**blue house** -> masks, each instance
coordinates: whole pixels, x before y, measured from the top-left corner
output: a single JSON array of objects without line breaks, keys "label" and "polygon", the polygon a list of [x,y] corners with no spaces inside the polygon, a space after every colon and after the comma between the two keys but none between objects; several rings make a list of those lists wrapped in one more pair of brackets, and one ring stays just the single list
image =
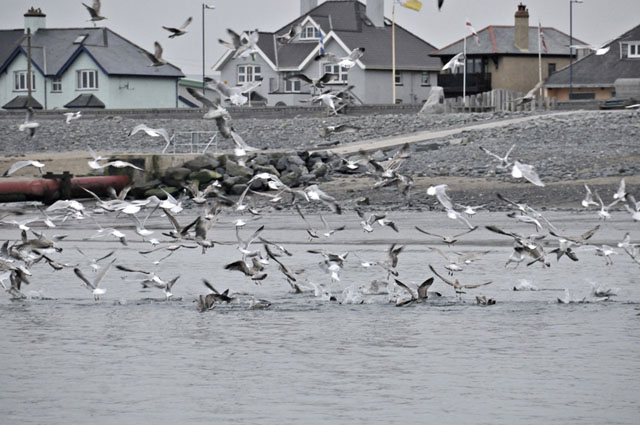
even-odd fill
[{"label": "blue house", "polygon": [[178,106],[178,80],[185,76],[176,66],[169,64],[157,67],[152,66],[143,49],[107,28],[98,27],[50,29],[46,28],[46,15],[39,9],[31,8],[24,16],[24,29],[0,30],[0,107],[7,109],[20,109],[26,106],[28,98],[28,71],[29,43],[31,54],[31,78],[32,107],[40,109],[89,108],[128,109],[135,108],[174,108]]}]

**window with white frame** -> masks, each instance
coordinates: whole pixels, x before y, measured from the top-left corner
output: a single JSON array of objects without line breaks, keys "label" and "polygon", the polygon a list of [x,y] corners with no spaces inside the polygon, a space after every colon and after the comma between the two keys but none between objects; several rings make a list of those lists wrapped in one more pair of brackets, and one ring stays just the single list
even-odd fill
[{"label": "window with white frame", "polygon": [[[21,71],[14,71],[14,91],[28,91],[27,83],[28,85],[27,78],[27,73],[26,69]],[[35,75],[33,71],[31,73],[31,90],[34,91],[36,90],[35,79]]]},{"label": "window with white frame", "polygon": [[421,86],[429,86],[431,85],[430,80],[430,76],[429,72],[422,72],[421,75]]},{"label": "window with white frame", "polygon": [[241,85],[247,82],[258,81],[262,79],[261,74],[261,67],[258,65],[239,65],[237,69],[237,85]]},{"label": "window with white frame", "polygon": [[98,89],[98,74],[97,70],[77,70],[76,73],[76,77],[77,82],[76,87],[79,90],[91,90]]},{"label": "window with white frame", "polygon": [[402,73],[397,71],[395,73],[395,85],[403,85],[403,82]]},{"label": "window with white frame", "polygon": [[303,29],[300,35],[300,39],[303,40],[307,40],[318,39],[319,37],[318,29],[314,26],[312,25],[308,25],[303,28]]},{"label": "window with white frame", "polygon": [[628,43],[628,57],[631,58],[640,58],[640,42],[632,42]]},{"label": "window with white frame", "polygon": [[291,81],[286,79],[288,76],[296,74],[295,72],[289,72],[285,74],[285,84],[284,91],[288,93],[297,93],[301,92],[301,81],[299,80],[295,80]]},{"label": "window with white frame", "polygon": [[335,75],[328,83],[346,83],[348,80],[348,69],[344,67],[340,67],[339,65],[335,64],[324,64],[323,69],[324,73],[330,73]]},{"label": "window with white frame", "polygon": [[54,92],[62,92],[62,81],[61,77],[54,77],[52,81],[52,87],[51,91]]}]

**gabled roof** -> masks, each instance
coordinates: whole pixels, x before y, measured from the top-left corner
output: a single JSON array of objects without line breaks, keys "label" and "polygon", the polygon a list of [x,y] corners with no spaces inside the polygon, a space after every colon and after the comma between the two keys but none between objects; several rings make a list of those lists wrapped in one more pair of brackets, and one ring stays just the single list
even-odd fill
[{"label": "gabled roof", "polygon": [[[473,36],[468,36],[466,46],[468,55],[492,55],[496,54],[503,55],[538,55],[538,27],[529,27],[528,41],[528,50],[521,50],[514,45],[515,35],[515,26],[502,26],[490,25],[477,32],[480,42],[479,46],[475,41]],[[566,34],[552,27],[542,27],[543,36],[547,47],[546,52],[542,46],[542,55],[565,56],[569,56],[569,36]],[[430,54],[433,56],[452,56],[463,51],[463,47],[464,39],[461,39]],[[583,44],[585,43],[575,38],[573,42]]]},{"label": "gabled roof", "polygon": [[[109,75],[150,76],[179,78],[184,76],[178,68],[170,64],[159,67],[151,67],[149,59],[144,54],[145,50],[107,28],[91,28],[39,29],[32,37],[32,59],[35,66],[41,73],[48,75],[61,75],[82,52],[86,53],[95,61],[102,71]],[[4,71],[17,55],[22,54],[27,55],[27,43],[26,36],[22,30],[0,30],[0,72]],[[84,39],[79,43],[73,42],[80,39]]]},{"label": "gabled roof", "polygon": [[[318,47],[318,40],[295,40],[285,45],[276,45],[274,37],[288,32],[291,26],[309,19],[321,28],[326,38],[329,34],[351,50],[363,46],[366,52],[359,60],[366,69],[391,69],[392,63],[391,50],[391,24],[386,21],[384,27],[374,27],[366,15],[366,6],[356,0],[328,0],[307,13],[288,23],[273,33],[260,32],[258,47],[271,63],[276,64],[280,70],[299,69],[302,64]],[[396,24],[396,68],[400,70],[440,70],[440,60],[429,56],[429,52],[436,51],[435,47]],[[216,64],[215,68],[219,69],[231,56],[226,54]]]},{"label": "gabled roof", "polygon": [[[573,63],[572,68],[572,86],[577,87],[613,87],[615,82],[619,78],[640,78],[640,58],[622,58],[621,51],[622,43],[634,41],[640,43],[640,24],[609,43],[610,49],[606,54],[598,56],[594,54],[590,54]],[[545,87],[569,87],[569,65],[549,76],[545,83]]]}]

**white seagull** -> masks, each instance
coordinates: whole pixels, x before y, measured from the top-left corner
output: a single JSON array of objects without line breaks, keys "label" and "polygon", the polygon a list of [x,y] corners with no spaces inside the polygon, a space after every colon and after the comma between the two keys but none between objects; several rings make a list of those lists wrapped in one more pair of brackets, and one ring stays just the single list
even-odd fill
[{"label": "white seagull", "polygon": [[336,64],[344,68],[348,69],[354,66],[359,58],[363,56],[365,49],[364,47],[360,47],[352,50],[347,56],[341,57],[336,55],[332,53],[328,53],[317,55],[315,58],[316,61],[322,60],[332,64]]},{"label": "white seagull", "polygon": [[36,129],[41,125],[33,120],[34,113],[32,107],[28,107],[26,114],[25,121],[18,126],[19,131],[23,131],[28,130],[31,138],[35,135]]},{"label": "white seagull", "polygon": [[8,176],[12,174],[18,170],[27,166],[33,166],[37,168],[42,175],[42,169],[45,165],[45,164],[36,160],[21,160],[13,164],[4,174],[4,176]]},{"label": "white seagull", "polygon": [[154,55],[144,50],[143,52],[152,63],[150,66],[157,67],[162,66],[167,64],[167,61],[162,58],[163,51],[162,47],[159,42],[155,41],[154,44]]},{"label": "white seagull", "polygon": [[104,20],[108,18],[105,17],[100,15],[101,4],[100,0],[93,0],[93,3],[91,7],[87,5],[84,3],[82,3],[90,14],[91,16],[92,17],[88,20],[94,23],[94,27],[96,25],[96,21]]},{"label": "white seagull", "polygon": [[513,165],[512,172],[512,176],[515,178],[524,178],[530,182],[537,186],[544,187],[544,183],[540,179],[533,166],[531,165],[521,163],[516,160]]},{"label": "white seagull", "polygon": [[81,116],[81,111],[76,111],[78,112],[70,112],[64,113],[64,115],[66,118],[66,124],[68,124],[73,120],[79,119],[82,115]]},{"label": "white seagull", "polygon": [[162,137],[166,142],[168,147],[170,143],[170,138],[168,132],[163,128],[159,128],[157,129],[148,127],[144,124],[139,124],[132,129],[128,134],[128,138],[140,131],[144,131],[148,135],[152,137]]}]

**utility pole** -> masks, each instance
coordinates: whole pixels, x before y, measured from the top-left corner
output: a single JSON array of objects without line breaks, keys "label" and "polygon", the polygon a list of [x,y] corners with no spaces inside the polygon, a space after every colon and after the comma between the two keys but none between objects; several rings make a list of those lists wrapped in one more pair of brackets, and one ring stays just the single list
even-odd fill
[{"label": "utility pole", "polygon": [[32,65],[31,48],[31,30],[29,27],[27,30],[27,57],[28,61],[27,66],[27,77],[26,75],[27,83],[28,98],[27,101],[27,108],[31,108],[33,103],[32,98],[32,86],[31,69]]}]

